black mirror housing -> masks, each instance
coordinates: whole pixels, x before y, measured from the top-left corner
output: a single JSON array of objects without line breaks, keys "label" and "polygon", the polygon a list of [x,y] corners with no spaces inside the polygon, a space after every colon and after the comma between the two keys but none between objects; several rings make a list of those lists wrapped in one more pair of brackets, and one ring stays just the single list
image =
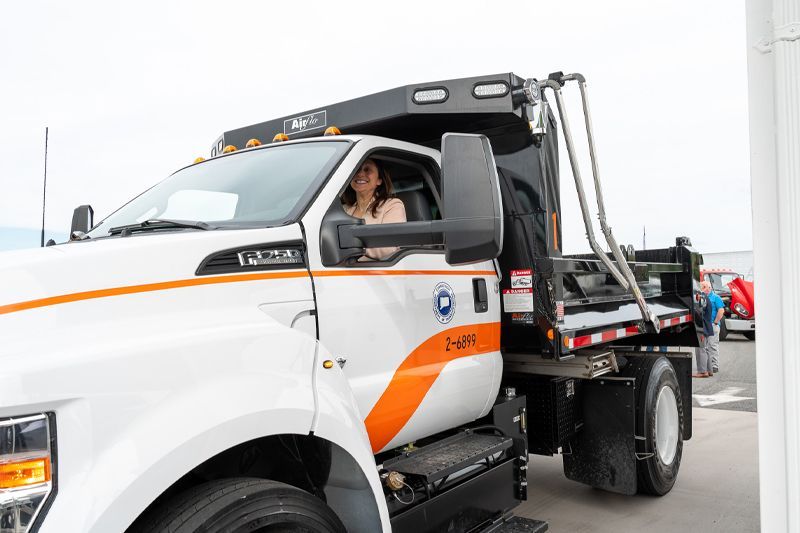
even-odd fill
[{"label": "black mirror housing", "polygon": [[363,245],[357,243],[352,246],[343,246],[340,242],[340,227],[359,227],[364,225],[364,221],[347,215],[342,205],[337,200],[328,210],[320,227],[320,252],[323,265],[327,267],[342,265],[348,258],[358,256],[364,253]]},{"label": "black mirror housing", "polygon": [[87,233],[93,226],[93,208],[89,205],[82,205],[74,209],[71,225],[70,235],[77,231]]},{"label": "black mirror housing", "polygon": [[448,133],[442,137],[442,191],[443,217],[447,224],[444,233],[446,260],[449,264],[460,264],[492,259],[496,258],[502,251],[503,227],[502,207],[497,170],[489,139],[483,135]]}]

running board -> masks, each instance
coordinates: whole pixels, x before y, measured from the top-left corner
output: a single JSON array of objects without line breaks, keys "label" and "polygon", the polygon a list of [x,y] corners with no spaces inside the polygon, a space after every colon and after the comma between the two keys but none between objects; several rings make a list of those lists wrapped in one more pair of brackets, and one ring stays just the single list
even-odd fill
[{"label": "running board", "polygon": [[527,498],[527,466],[528,458],[526,396],[517,396],[509,390],[497,399],[490,415],[476,423],[483,424],[413,450],[406,449],[397,457],[384,461],[380,468],[387,484],[387,489],[392,490],[388,482],[400,483],[404,487],[386,495],[393,533],[450,532],[473,533],[496,530],[511,519],[511,511]]},{"label": "running board", "polygon": [[543,521],[515,516],[508,512],[507,515],[501,518],[481,529],[475,529],[474,531],[482,533],[544,533],[548,531],[548,523]]},{"label": "running board", "polygon": [[388,471],[395,471],[405,475],[418,477],[428,483],[439,481],[507,450],[513,446],[513,441],[510,437],[486,434],[474,433],[470,430],[466,430],[455,435],[413,451],[403,453],[400,457],[384,462],[383,467]]},{"label": "running board", "polygon": [[588,349],[575,352],[573,358],[561,361],[545,358],[540,355],[503,352],[504,366],[507,371],[528,374],[537,374],[555,376],[561,376],[585,379],[593,379],[619,370],[614,351],[610,350],[595,350]]}]

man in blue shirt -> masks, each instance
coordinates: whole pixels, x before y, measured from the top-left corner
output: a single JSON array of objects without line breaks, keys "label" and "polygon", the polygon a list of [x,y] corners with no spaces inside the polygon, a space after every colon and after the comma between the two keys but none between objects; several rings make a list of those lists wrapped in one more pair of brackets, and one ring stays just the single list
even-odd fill
[{"label": "man in blue shirt", "polygon": [[700,349],[702,351],[701,355],[698,359],[698,373],[695,377],[711,377],[715,373],[719,372],[719,341],[720,323],[724,316],[724,304],[721,299],[712,289],[711,285],[707,280],[700,283],[700,288],[706,297],[706,303],[703,313],[703,327],[705,338]]}]

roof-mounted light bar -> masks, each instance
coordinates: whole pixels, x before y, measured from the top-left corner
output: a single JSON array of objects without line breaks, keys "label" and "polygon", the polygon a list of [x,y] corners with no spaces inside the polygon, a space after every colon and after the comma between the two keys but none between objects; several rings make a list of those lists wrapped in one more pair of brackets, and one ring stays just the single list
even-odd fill
[{"label": "roof-mounted light bar", "polygon": [[447,89],[443,87],[430,87],[432,88],[416,89],[413,94],[412,99],[416,104],[420,105],[437,103],[441,103],[447,100],[449,96]]},{"label": "roof-mounted light bar", "polygon": [[474,97],[479,99],[486,98],[497,98],[505,96],[509,93],[510,89],[509,85],[503,81],[492,81],[490,82],[482,82],[475,85],[472,91]]}]

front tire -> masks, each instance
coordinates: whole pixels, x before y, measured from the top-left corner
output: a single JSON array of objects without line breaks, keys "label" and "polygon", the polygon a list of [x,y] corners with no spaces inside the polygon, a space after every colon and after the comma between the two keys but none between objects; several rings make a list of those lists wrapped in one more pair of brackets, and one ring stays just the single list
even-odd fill
[{"label": "front tire", "polygon": [[653,357],[645,356],[636,361],[633,374],[636,378],[636,435],[644,438],[637,441],[637,484],[639,492],[662,496],[669,492],[676,481],[682,456],[683,438],[683,409],[680,389],[674,368],[666,357]]},{"label": "front tire", "polygon": [[231,478],[217,480],[200,485],[174,497],[153,513],[151,518],[143,520],[140,527],[132,529],[137,533],[193,533],[199,531],[213,533],[267,532],[272,533],[345,533],[345,528],[332,510],[318,498],[298,488],[275,481],[253,478]]}]

